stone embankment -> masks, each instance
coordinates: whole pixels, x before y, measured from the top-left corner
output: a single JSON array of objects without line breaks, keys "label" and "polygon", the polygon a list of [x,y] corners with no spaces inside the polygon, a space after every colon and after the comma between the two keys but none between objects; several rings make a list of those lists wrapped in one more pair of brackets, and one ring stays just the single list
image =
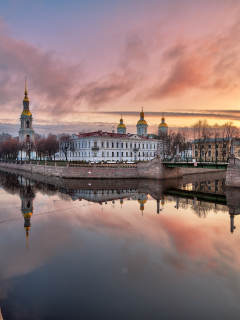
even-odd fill
[{"label": "stone embankment", "polygon": [[207,173],[212,172],[221,171],[223,170],[195,168],[182,168],[178,167],[174,168],[167,168],[161,161],[160,156],[146,163],[130,164],[94,164],[73,166],[68,164],[65,166],[59,163],[55,163],[40,165],[39,162],[31,163],[21,163],[0,161],[0,167],[7,169],[13,169],[50,176],[65,178],[103,179],[157,179],[159,180],[164,179],[181,178],[185,174]]},{"label": "stone embankment", "polygon": [[229,160],[229,164],[227,169],[226,182],[226,186],[232,187],[236,187],[239,188],[240,186],[240,160],[237,158],[232,158]]},{"label": "stone embankment", "polygon": [[76,178],[99,179],[121,179],[132,178],[161,179],[178,178],[183,176],[182,168],[166,168],[161,162],[161,158],[156,158],[151,161],[146,163],[132,164],[93,164],[77,166],[73,166],[69,165],[63,166],[57,165],[56,162],[54,166],[52,165],[42,165],[30,163],[26,163],[22,164],[5,162],[3,160],[0,164],[0,167],[7,169],[15,169],[27,172],[35,173],[63,178]]}]

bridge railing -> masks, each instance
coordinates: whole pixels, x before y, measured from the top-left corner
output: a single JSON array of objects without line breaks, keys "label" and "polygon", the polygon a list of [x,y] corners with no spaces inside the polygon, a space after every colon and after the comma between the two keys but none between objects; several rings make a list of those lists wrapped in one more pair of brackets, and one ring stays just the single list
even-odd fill
[{"label": "bridge railing", "polygon": [[[173,158],[163,158],[162,161],[164,163],[170,163],[168,162],[177,163],[182,162],[187,163],[191,163],[195,162],[202,163],[211,163],[215,164],[220,163],[229,163],[229,158],[225,157],[219,158],[221,157],[210,158],[210,157],[205,159],[205,158],[198,157],[194,158],[181,158],[175,157]],[[240,165],[240,159],[239,161],[239,167]]]}]

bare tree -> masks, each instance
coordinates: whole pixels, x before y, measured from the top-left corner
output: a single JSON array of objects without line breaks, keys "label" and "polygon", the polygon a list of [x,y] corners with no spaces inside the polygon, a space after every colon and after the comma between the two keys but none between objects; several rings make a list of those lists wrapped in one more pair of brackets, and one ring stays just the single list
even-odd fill
[{"label": "bare tree", "polygon": [[231,122],[226,122],[226,123],[222,125],[222,138],[223,142],[222,153],[223,156],[230,156],[230,147],[231,139],[235,139],[239,137],[239,132],[236,126],[233,125],[233,122],[229,121]]},{"label": "bare tree", "polygon": [[50,134],[49,136],[48,134],[48,138],[45,141],[45,149],[47,152],[49,157],[51,157],[51,155],[54,155],[54,162],[55,160],[55,154],[59,149],[59,142],[57,140],[57,136]]},{"label": "bare tree", "polygon": [[63,152],[65,156],[67,163],[68,161],[67,155],[70,148],[71,143],[70,139],[70,135],[65,135],[61,137],[59,141],[59,150]]}]

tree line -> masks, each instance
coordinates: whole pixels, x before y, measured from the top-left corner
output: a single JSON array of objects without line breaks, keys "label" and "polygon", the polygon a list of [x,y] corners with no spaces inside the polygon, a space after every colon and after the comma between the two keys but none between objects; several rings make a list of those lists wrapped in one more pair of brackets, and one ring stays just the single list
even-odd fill
[{"label": "tree line", "polygon": [[5,141],[1,144],[0,145],[0,158],[7,159],[13,159],[15,160],[19,155],[21,159],[22,151],[26,151],[27,156],[30,160],[31,153],[33,150],[36,151],[37,159],[38,157],[41,161],[43,157],[49,157],[54,156],[54,161],[55,159],[55,153],[58,152],[59,148],[59,143],[57,139],[57,136],[51,134],[46,138],[41,138],[35,141],[35,144],[31,142],[20,143],[17,139],[13,139]]}]

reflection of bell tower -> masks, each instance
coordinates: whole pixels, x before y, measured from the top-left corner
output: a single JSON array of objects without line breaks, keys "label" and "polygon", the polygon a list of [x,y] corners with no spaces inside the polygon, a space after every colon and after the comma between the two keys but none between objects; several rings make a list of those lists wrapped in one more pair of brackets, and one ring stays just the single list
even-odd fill
[{"label": "reflection of bell tower", "polygon": [[30,183],[22,188],[20,192],[21,204],[21,208],[22,214],[24,218],[24,227],[26,231],[27,243],[27,250],[28,248],[28,243],[29,231],[31,226],[30,219],[33,213],[33,204],[34,194],[33,190],[30,185]]},{"label": "reflection of bell tower", "polygon": [[230,217],[230,230],[232,234],[236,228],[234,225],[234,214],[231,214]]}]

